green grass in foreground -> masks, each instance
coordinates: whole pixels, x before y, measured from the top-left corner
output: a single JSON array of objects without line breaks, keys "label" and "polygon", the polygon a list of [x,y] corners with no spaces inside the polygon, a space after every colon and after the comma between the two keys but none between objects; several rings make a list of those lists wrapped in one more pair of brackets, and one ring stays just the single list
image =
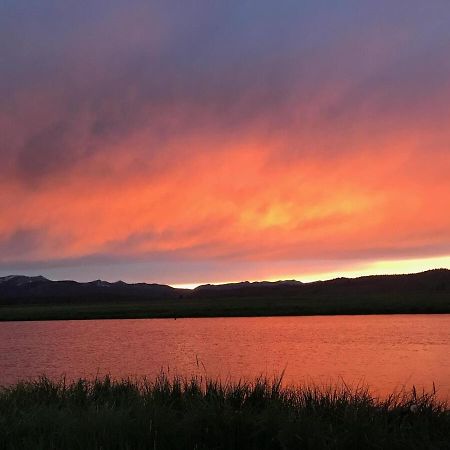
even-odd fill
[{"label": "green grass in foreground", "polygon": [[114,381],[107,377],[91,381],[81,380],[68,384],[63,381],[55,382],[45,378],[30,382],[23,382],[0,390],[0,449],[65,449],[332,449],[450,449],[450,411],[431,394],[402,393],[383,400],[372,397],[366,389],[360,388],[353,390],[344,386],[332,388],[305,387],[299,388],[282,387],[279,380],[258,379],[253,382],[226,383],[198,378],[188,380],[161,375],[154,382],[129,380]]}]

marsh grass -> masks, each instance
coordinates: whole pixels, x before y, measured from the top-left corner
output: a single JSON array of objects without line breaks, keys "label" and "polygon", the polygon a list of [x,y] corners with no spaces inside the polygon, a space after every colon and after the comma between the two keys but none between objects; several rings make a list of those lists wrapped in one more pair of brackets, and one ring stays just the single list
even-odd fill
[{"label": "marsh grass", "polygon": [[26,381],[0,390],[0,449],[65,449],[301,449],[450,449],[450,414],[445,403],[438,401],[435,393],[400,392],[381,399],[375,397],[364,387],[350,388],[343,383],[337,386],[324,386],[283,387],[281,377],[272,379],[261,377],[251,382],[227,382],[199,377],[188,379],[168,376],[163,373],[154,380],[142,379],[113,380],[110,376],[92,380],[80,379],[70,383],[63,379],[55,381],[42,377],[34,381]]}]

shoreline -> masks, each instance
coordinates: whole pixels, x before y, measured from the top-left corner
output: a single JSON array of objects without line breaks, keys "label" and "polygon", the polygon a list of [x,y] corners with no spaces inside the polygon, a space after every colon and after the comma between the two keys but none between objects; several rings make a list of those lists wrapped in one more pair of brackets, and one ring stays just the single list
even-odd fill
[{"label": "shoreline", "polygon": [[155,315],[142,315],[116,316],[112,315],[110,316],[70,317],[66,316],[46,318],[11,318],[5,319],[0,316],[0,323],[21,322],[41,322],[64,321],[87,321],[110,320],[174,320],[197,319],[212,319],[267,318],[292,317],[329,317],[376,316],[386,316],[403,315],[407,316],[424,315],[430,316],[449,315],[450,311],[445,312],[386,312],[364,313],[347,313],[337,314],[329,313],[313,314],[253,314],[245,315],[241,314],[237,315],[232,314],[226,315],[189,315],[185,316]]},{"label": "shoreline", "polygon": [[0,305],[0,322],[23,321],[80,320],[139,319],[170,319],[236,317],[274,317],[297,316],[301,317],[316,316],[369,315],[391,315],[406,314],[410,315],[425,314],[450,314],[450,300],[443,298],[438,301],[426,303],[425,302],[403,301],[398,304],[378,300],[362,301],[357,306],[352,298],[346,303],[339,300],[323,303],[304,300],[281,299],[277,300],[244,299],[206,300],[193,302],[157,301],[124,303],[124,302],[72,304],[10,305]]}]

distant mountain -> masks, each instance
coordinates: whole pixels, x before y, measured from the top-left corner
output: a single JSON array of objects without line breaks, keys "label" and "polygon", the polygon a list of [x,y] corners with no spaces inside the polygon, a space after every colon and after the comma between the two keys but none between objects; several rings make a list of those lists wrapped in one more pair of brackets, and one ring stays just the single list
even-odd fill
[{"label": "distant mountain", "polygon": [[207,284],[198,286],[193,290],[197,291],[214,290],[214,291],[225,290],[236,290],[248,288],[252,289],[259,288],[269,288],[290,287],[303,285],[302,281],[290,280],[282,280],[278,281],[271,282],[267,281],[260,281],[252,282],[246,281],[234,283],[220,284],[217,285],[213,284]]},{"label": "distant mountain", "polygon": [[16,287],[23,286],[35,283],[44,282],[48,282],[49,280],[42,276],[34,276],[34,277],[18,275],[12,275],[4,277],[0,277],[0,284],[2,288],[9,286],[10,287]]},{"label": "distant mountain", "polygon": [[217,285],[203,285],[191,290],[173,288],[167,285],[142,283],[130,284],[120,281],[113,283],[100,280],[83,283],[69,280],[63,281],[52,281],[42,276],[31,277],[20,275],[12,275],[0,278],[0,304],[57,303],[93,303],[114,301],[179,299],[250,298],[286,298],[317,299],[362,298],[383,297],[397,298],[414,295],[425,297],[432,294],[450,298],[450,269],[437,269],[416,274],[367,276],[353,279],[345,278],[307,283],[291,280],[272,282],[246,282]]},{"label": "distant mountain", "polygon": [[35,303],[61,301],[66,300],[72,302],[83,302],[117,300],[134,298],[138,299],[175,298],[182,294],[185,290],[175,289],[166,285],[141,283],[131,284],[120,281],[113,283],[101,280],[82,283],[70,280],[60,281],[52,281],[42,276],[36,276],[32,277],[20,275],[12,275],[0,278],[0,304],[11,303]]},{"label": "distant mountain", "polygon": [[217,285],[202,285],[193,290],[192,295],[199,298],[230,297],[258,297],[262,296],[272,297],[276,295],[286,297],[329,297],[389,294],[393,295],[398,294],[433,292],[439,291],[448,292],[450,300],[450,269],[435,269],[415,274],[395,275],[377,275],[354,278],[339,278],[331,280],[302,283],[294,280],[274,282],[258,282],[252,283],[248,282]]}]

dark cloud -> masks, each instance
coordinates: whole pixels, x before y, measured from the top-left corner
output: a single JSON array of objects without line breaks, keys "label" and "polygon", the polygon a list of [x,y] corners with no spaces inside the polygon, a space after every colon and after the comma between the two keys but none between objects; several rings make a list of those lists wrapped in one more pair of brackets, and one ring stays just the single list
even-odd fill
[{"label": "dark cloud", "polygon": [[27,257],[34,253],[34,251],[40,248],[47,237],[45,231],[38,229],[26,229],[18,228],[12,235],[0,237],[0,261],[19,260]]},{"label": "dark cloud", "polygon": [[59,170],[64,166],[73,162],[74,156],[72,147],[73,143],[70,138],[68,126],[66,123],[59,122],[29,138],[18,155],[17,160],[18,169],[22,177],[33,185],[38,177],[45,177],[55,169]]},{"label": "dark cloud", "polygon": [[[440,97],[443,113],[448,113],[448,88],[450,33],[445,25],[450,12],[444,3],[411,2],[406,9],[390,2],[343,2],[332,7],[326,2],[276,2],[272,1],[211,3],[207,2],[136,2],[133,7],[120,1],[96,1],[88,6],[73,1],[63,7],[56,2],[46,0],[39,2],[4,2],[0,27],[3,31],[1,89],[5,96],[0,109],[7,116],[16,115],[16,129],[4,131],[22,136],[22,144],[1,149],[16,161],[19,176],[35,181],[66,171],[95,152],[111,152],[112,143],[125,142],[134,132],[146,132],[148,143],[141,155],[144,160],[156,152],[165,151],[169,141],[175,137],[211,129],[223,136],[250,128],[257,121],[270,133],[307,134],[308,127],[317,126],[338,135],[343,126],[350,126],[356,117],[381,118],[388,124],[409,111],[414,115],[429,114]],[[30,112],[29,102],[35,102],[35,94],[43,104]],[[47,119],[44,112],[50,107],[52,111]],[[323,92],[334,93],[325,99]]]}]

